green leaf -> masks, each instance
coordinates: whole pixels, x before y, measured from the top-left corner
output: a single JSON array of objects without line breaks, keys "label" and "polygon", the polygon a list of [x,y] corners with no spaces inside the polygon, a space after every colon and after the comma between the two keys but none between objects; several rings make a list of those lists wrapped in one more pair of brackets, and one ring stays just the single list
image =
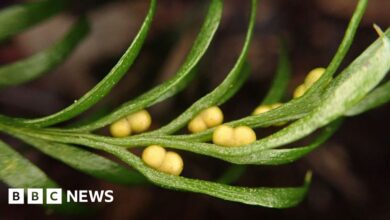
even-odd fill
[{"label": "green leaf", "polygon": [[[280,40],[279,60],[278,62],[276,74],[274,77],[271,87],[262,102],[262,104],[272,104],[278,102],[280,102],[286,92],[287,88],[291,75],[289,57],[288,59],[287,49],[284,41]],[[217,180],[217,182],[226,184],[230,184],[236,181],[245,173],[247,166],[243,165],[232,164]]]},{"label": "green leaf", "polygon": [[[183,126],[192,117],[186,116],[160,134],[158,132],[124,138],[114,138],[85,133],[78,133],[74,131],[89,131],[106,125],[128,114],[156,103],[174,94],[185,87],[192,76],[191,72],[207,48],[218,25],[221,14],[222,4],[217,0],[213,0],[211,4],[207,18],[202,30],[184,64],[175,77],[166,83],[123,105],[111,114],[93,123],[70,130],[38,129],[22,125],[24,122],[17,124],[5,117],[0,115],[0,130],[9,134],[16,136],[20,134],[47,141],[68,144],[78,144],[107,152],[117,157],[138,171],[152,182],[163,187],[200,193],[224,199],[248,204],[279,208],[291,207],[300,202],[306,193],[310,177],[306,178],[305,184],[301,187],[279,188],[253,188],[232,186],[201,180],[196,180],[178,176],[174,176],[159,172],[146,166],[139,157],[130,152],[127,148],[158,144],[165,147],[180,149],[217,158],[234,163],[243,164],[261,164],[276,165],[290,162],[302,157],[316,148],[332,135],[339,125],[337,120],[360,103],[375,86],[384,78],[390,67],[390,41],[388,37],[383,36],[375,42],[332,81],[332,78],[349,48],[368,0],[363,0],[359,2],[339,49],[329,65],[325,73],[304,96],[287,103],[278,108],[257,116],[251,116],[227,123],[233,126],[246,125],[253,127],[267,126],[280,122],[297,120],[290,125],[271,135],[246,146],[230,148],[200,142],[210,140],[213,129],[194,135],[167,135]],[[248,44],[254,19],[254,13],[257,1],[253,0],[250,26],[243,50],[235,66],[223,83],[183,113],[193,116],[206,106],[222,103],[232,96],[245,80],[237,76],[245,76],[245,72],[241,72],[240,68],[243,68]],[[330,123],[309,146],[295,148],[275,149],[300,139],[325,126]],[[284,91],[286,86],[281,78],[275,80],[270,92],[265,99],[265,103],[273,101],[282,96],[284,92],[272,91],[275,86]],[[239,175],[241,171],[234,170],[220,180],[227,182]],[[280,68],[276,78],[280,74],[286,74],[286,68]],[[224,84],[227,80],[231,80],[228,84]],[[230,92],[227,88],[233,88]],[[378,103],[383,101],[372,101]]]},{"label": "green leaf", "polygon": [[99,155],[75,146],[64,144],[46,141],[22,135],[14,135],[28,144],[36,148],[46,154],[66,164],[75,169],[92,176],[101,179],[111,182],[120,184],[131,185],[145,183],[147,182],[145,178],[137,172],[131,171],[116,163]]},{"label": "green leaf", "polygon": [[[211,92],[207,95],[206,95],[210,100],[210,102],[213,98],[216,105],[222,105],[238,92],[247,80],[248,79],[251,72],[251,68],[249,63],[245,62],[241,69],[241,71],[238,78],[235,79],[235,82],[231,82],[229,89],[226,89],[226,90],[225,94],[221,95],[217,95],[218,93],[220,94],[223,89],[228,83],[230,81],[234,81],[229,79],[230,78],[229,76],[225,78],[223,82],[219,85]],[[234,67],[231,71],[235,72],[235,71]],[[211,106],[210,103],[209,106]]]},{"label": "green leaf", "polygon": [[[272,110],[265,113],[254,116],[250,116],[227,123],[232,126],[246,125],[254,128],[261,127],[265,127],[282,122],[292,121],[300,118],[306,115],[320,104],[321,98],[325,89],[329,80],[337,70],[349,49],[354,37],[367,4],[367,0],[360,0],[351,19],[342,41],[336,53],[327,68],[323,76],[303,96],[297,99],[294,99],[284,104],[278,108]],[[215,128],[212,128],[205,131],[194,134],[177,136],[171,138],[192,141],[209,141]],[[130,137],[127,139],[135,138],[137,137]]]},{"label": "green leaf", "polygon": [[363,113],[367,111],[385,104],[389,102],[390,102],[390,81],[387,81],[387,82],[375,89],[371,92],[362,100],[357,104],[348,110],[344,115],[349,116],[354,116]]},{"label": "green leaf", "polygon": [[[327,67],[323,76],[300,98],[291,100],[280,107],[259,115],[245,118],[232,122],[231,125],[245,125],[253,127],[257,127],[268,126],[280,122],[294,120],[302,117],[319,105],[323,91],[326,87],[326,82],[330,80],[337,70],[348,51],[352,43],[358,27],[367,5],[367,0],[359,0],[359,1],[353,14],[341,43],[336,53]],[[212,131],[207,131],[202,134],[200,132],[197,137],[187,137],[190,139],[206,139],[211,136]]]},{"label": "green leaf", "polygon": [[354,13],[353,14],[343,39],[335,55],[328,66],[327,66],[326,70],[319,80],[316,81],[308,90],[303,97],[309,95],[322,86],[326,85],[328,82],[336,72],[338,68],[343,60],[352,44],[355,35],[360,22],[367,6],[369,0],[359,0]]},{"label": "green leaf", "polygon": [[[13,188],[59,188],[58,184],[52,180],[40,169],[22,156],[17,152],[10,147],[5,143],[0,140],[0,180],[9,186]],[[62,213],[85,213],[86,209],[78,204],[72,203],[64,203],[61,205],[45,205],[48,209],[52,209],[57,212]]]},{"label": "green leaf", "polygon": [[[278,132],[268,137],[258,141],[250,146],[242,149],[249,153],[255,151],[283,145],[294,141],[307,135],[337,118],[343,115],[346,111],[357,103],[383,79],[390,68],[390,42],[390,37],[383,36],[376,41],[369,47],[344,70],[336,79],[331,82],[324,95],[320,105],[306,116]],[[390,28],[387,32],[389,34]]]},{"label": "green leaf", "polygon": [[[170,175],[160,172],[150,168],[143,163],[141,159],[122,147],[112,145],[102,142],[92,141],[85,145],[89,147],[110,153],[122,160],[140,172],[152,182],[165,188],[190,191],[205,194],[226,200],[239,202],[247,204],[278,208],[285,208],[297,205],[304,197],[307,191],[310,180],[310,177],[306,178],[305,184],[301,187],[273,188],[268,188],[264,187],[258,188],[254,188],[230,186],[212,182]],[[12,127],[6,128],[1,124],[0,128],[7,133],[14,134],[20,132],[33,137],[38,137],[37,133],[31,133],[27,132],[30,128],[25,129]],[[43,135],[39,134],[39,138],[45,139],[48,137],[57,139],[61,141],[61,136]],[[71,137],[64,135],[70,141],[76,141],[81,139],[77,136]]]},{"label": "green leaf", "polygon": [[[278,165],[283,164],[290,163],[300,158],[314,150],[332,136],[341,123],[337,120],[324,128],[322,133],[318,135],[314,141],[307,146],[301,147],[296,147],[285,149],[269,149],[250,154],[242,155],[219,155],[227,152],[223,151],[230,149],[207,143],[192,142],[175,140],[171,138],[163,137],[156,137],[152,138],[142,137],[133,140],[131,145],[127,145],[128,142],[117,138],[108,138],[94,135],[82,134],[77,135],[67,134],[62,135],[58,133],[33,132],[24,130],[22,131],[19,130],[15,132],[23,132],[33,137],[66,143],[72,143],[87,146],[94,146],[95,142],[119,145],[125,147],[146,146],[154,144],[157,144],[167,148],[173,148],[192,152],[208,156],[210,156],[233,163],[238,164]],[[7,128],[7,130],[13,132],[13,128]]]},{"label": "green leaf", "polygon": [[88,109],[108,94],[111,90],[118,82],[132,65],[140,50],[146,37],[148,31],[150,27],[156,6],[156,0],[151,0],[151,4],[147,15],[140,30],[130,46],[118,62],[106,76],[93,88],[82,97],[66,108],[56,113],[45,117],[34,119],[11,118],[4,116],[0,116],[4,121],[9,121],[7,122],[26,126],[41,127],[49,126],[72,118],[80,114]]},{"label": "green leaf", "polygon": [[286,208],[295,206],[304,198],[311,180],[310,172],[305,179],[305,184],[300,187],[273,188],[261,187],[255,188],[231,186],[207,181],[166,174],[155,170],[145,165],[140,158],[123,148],[107,144],[94,142],[91,146],[97,149],[103,150],[116,156],[140,172],[152,182],[162,187],[172,189],[189,191],[208,195],[226,200],[238,202],[253,205],[257,205],[276,208]]},{"label": "green leaf", "polygon": [[[304,197],[307,191],[311,176],[309,173],[305,179],[305,184],[300,187],[271,188],[263,187],[253,188],[232,186],[201,180],[191,179],[179,176],[168,175],[150,168],[143,163],[141,159],[122,147],[112,145],[102,142],[90,141],[87,146],[110,153],[122,160],[140,172],[152,182],[163,187],[179,190],[183,190],[200,193],[231,201],[241,202],[247,204],[278,208],[285,208],[297,205]],[[44,139],[48,136],[57,139],[54,141],[59,141],[63,138],[76,141],[85,139],[82,134],[76,134],[72,137],[69,133],[64,133],[53,131],[43,129],[39,132],[32,128],[14,127],[9,127],[1,124],[0,129],[8,133],[14,134],[19,132]],[[256,7],[256,1],[254,0],[252,2],[251,24],[253,25]],[[245,58],[239,58],[242,60],[240,65],[242,66]],[[223,99],[225,97],[218,95]],[[57,138],[54,134],[58,135]]]},{"label": "green leaf", "polygon": [[0,68],[0,87],[15,85],[21,84],[34,79],[46,73],[64,61],[71,53],[87,34],[89,31],[89,25],[85,19],[82,19],[78,22],[77,22],[61,41],[58,42],[51,47],[29,58],[1,67]]},{"label": "green leaf", "polygon": [[[261,155],[262,151],[266,149],[278,147],[294,141],[307,135],[316,129],[325,125],[343,114],[349,108],[354,105],[369,92],[372,88],[376,86],[389,70],[390,63],[386,61],[390,60],[390,52],[389,39],[386,37],[382,37],[375,42],[366,50],[332,82],[321,100],[321,104],[303,118],[278,132],[245,147],[237,148],[223,148],[205,144],[197,149],[191,149],[191,151],[221,158],[244,156],[253,155],[257,154]],[[188,143],[186,149],[192,147]],[[170,146],[174,145],[171,142]]]},{"label": "green leaf", "polygon": [[[310,179],[311,178],[307,178],[303,187],[273,188],[268,188],[264,187],[258,188],[254,188],[230,186],[212,182],[201,180],[185,178],[185,177],[169,175],[150,168],[143,163],[140,158],[134,155],[123,147],[113,145],[97,141],[91,141],[83,145],[110,153],[122,160],[140,172],[152,182],[166,188],[202,193],[219,198],[231,201],[241,202],[247,204],[264,206],[278,208],[285,208],[294,206],[301,201],[306,193]],[[4,125],[1,125],[2,130],[11,133],[20,132],[29,136],[46,139],[51,138],[61,141],[67,138],[67,141],[77,142],[83,139],[76,134],[73,138],[67,135],[61,136],[47,135],[26,132],[31,128],[24,129],[11,127],[4,129]]]},{"label": "green leaf", "polygon": [[0,179],[10,186],[19,188],[38,187],[52,188],[58,186],[53,180],[49,179],[45,173],[41,171],[41,170],[4,143],[5,142],[0,141],[0,164],[2,168],[0,171]]},{"label": "green leaf", "polygon": [[271,165],[280,165],[290,163],[295,161],[301,158],[314,150],[324,143],[334,134],[341,124],[341,120],[336,120],[324,128],[323,129],[322,133],[317,136],[313,142],[306,146],[302,147],[294,147],[286,149],[270,149],[261,151],[261,153],[239,157],[232,162],[246,164]]},{"label": "green leaf", "polygon": [[194,103],[186,110],[169,123],[166,125],[154,131],[148,132],[140,135],[147,136],[163,134],[170,134],[176,132],[182,128],[193,118],[201,111],[211,106],[215,105],[219,105],[228,99],[237,92],[246,80],[249,74],[250,70],[248,65],[243,65],[242,70],[232,71],[226,79],[216,88],[214,90],[198,100]]},{"label": "green leaf", "polygon": [[205,53],[210,44],[219,25],[222,13],[222,4],[221,0],[212,0],[209,7],[208,12],[200,31],[191,49],[184,62],[174,77],[160,85],[132,100],[125,103],[108,115],[92,123],[77,128],[69,129],[72,131],[88,131],[100,128],[112,123],[117,120],[125,116],[162,101],[172,96],[184,88],[190,81],[193,78],[191,74],[193,70]]},{"label": "green leaf", "polygon": [[213,91],[201,98],[193,104],[185,111],[168,124],[157,130],[148,134],[168,134],[173,133],[185,126],[185,125],[201,111],[211,106],[216,105],[221,105],[228,99],[238,91],[247,78],[249,74],[249,67],[245,66],[245,62],[249,48],[253,33],[254,26],[255,22],[256,13],[256,9],[254,6],[256,3],[252,1],[252,8],[250,16],[248,28],[243,47],[239,56],[235,64],[232,69],[228,75],[220,85],[216,87]]},{"label": "green leaf", "polygon": [[252,205],[256,205],[275,208],[286,208],[295,206],[301,202],[306,194],[311,178],[311,174],[308,174],[305,180],[305,184],[300,187],[273,188],[261,187],[254,188],[231,186],[198,179],[190,179],[185,177],[169,175],[155,170],[148,167],[137,157],[131,153],[123,149],[117,147],[105,146],[104,150],[111,153],[141,172],[152,182],[165,188],[189,191],[208,195],[226,200],[238,202]]},{"label": "green leaf", "polygon": [[32,26],[49,18],[63,10],[65,6],[67,1],[61,0],[46,0],[42,1],[11,6],[0,11],[0,42]]},{"label": "green leaf", "polygon": [[[325,72],[321,78],[301,97],[297,99],[294,99],[284,104],[280,107],[259,115],[240,119],[231,123],[231,125],[245,125],[253,127],[259,127],[268,126],[276,123],[294,120],[302,117],[311,111],[320,104],[321,97],[329,81],[337,70],[348,51],[352,43],[358,27],[367,5],[367,0],[359,0],[348,26],[342,41],[336,53],[327,67]],[[212,131],[205,131],[207,132],[197,134],[199,137],[185,137],[183,138],[196,139],[205,139],[210,138]]]},{"label": "green leaf", "polygon": [[[109,143],[124,146],[144,146],[154,144],[158,144],[167,147],[188,150],[197,153],[231,161],[238,160],[237,158],[257,155],[261,155],[264,150],[281,146],[290,143],[303,137],[341,116],[350,108],[356,104],[371,90],[379,83],[389,70],[390,66],[389,59],[390,61],[390,41],[388,37],[382,37],[376,41],[357,58],[336,78],[332,81],[321,99],[321,104],[302,118],[281,130],[265,138],[259,140],[250,145],[234,148],[227,148],[205,143],[198,143],[186,140],[180,140],[172,136],[147,137],[117,138],[102,137],[94,135],[80,134],[70,138],[70,134],[63,135],[64,141],[80,144],[89,144],[96,141]],[[54,133],[46,132],[46,134],[40,133],[50,139]],[[61,135],[57,134],[57,141]]]},{"label": "green leaf", "polygon": [[[390,47],[388,38],[380,38],[374,43],[331,83],[324,96],[321,104],[306,116],[294,123],[278,132],[245,147],[235,148],[224,148],[218,147],[208,144],[197,145],[187,143],[187,146],[181,145],[186,142],[177,142],[178,148],[187,150],[224,159],[232,157],[242,157],[250,155],[254,157],[262,154],[265,149],[281,146],[299,139],[330,122],[340,116],[350,107],[356,104],[368,92],[379,83],[388,71],[390,67],[390,63],[386,61],[390,59]],[[168,144],[168,140],[164,139],[165,145],[171,147],[176,144],[174,141]],[[128,141],[115,141],[116,144],[123,144]],[[154,144],[159,144],[157,140]]]}]

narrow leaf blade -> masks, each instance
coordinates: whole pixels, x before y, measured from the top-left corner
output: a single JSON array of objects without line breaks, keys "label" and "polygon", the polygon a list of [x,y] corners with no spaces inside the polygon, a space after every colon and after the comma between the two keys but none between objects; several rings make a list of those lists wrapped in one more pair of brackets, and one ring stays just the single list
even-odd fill
[{"label": "narrow leaf blade", "polygon": [[10,64],[0,67],[0,87],[15,85],[21,84],[32,80],[46,73],[64,61],[71,53],[87,34],[89,30],[89,26],[86,20],[82,19],[74,25],[70,31],[66,35],[63,39],[55,44],[51,47],[29,58]]},{"label": "narrow leaf blade", "polygon": [[71,105],[60,111],[51,115],[34,119],[12,118],[2,115],[0,115],[1,118],[8,123],[21,124],[19,125],[34,127],[45,127],[68,120],[80,114],[88,109],[95,104],[110,92],[111,90],[124,75],[133,63],[140,51],[145,40],[153,18],[156,6],[156,0],[151,0],[151,4],[147,15],[138,33],[132,43],[118,62],[104,78],[93,88],[82,97]]},{"label": "narrow leaf blade", "polygon": [[0,42],[32,26],[37,24],[42,21],[56,14],[62,10],[66,6],[66,1],[62,0],[45,0],[41,1],[11,6],[0,11]]},{"label": "narrow leaf blade", "polygon": [[[26,159],[21,155],[10,147],[4,142],[0,141],[0,180],[7,184],[9,186],[13,188],[59,188],[58,184],[51,179],[39,168]],[[46,208],[51,209],[57,212],[69,214],[74,213],[82,214],[80,213],[85,213],[88,211],[84,207],[74,203],[64,203],[61,205],[45,205]]]},{"label": "narrow leaf blade", "polygon": [[58,143],[45,141],[27,136],[17,135],[17,137],[46,154],[66,164],[75,169],[92,176],[101,179],[111,182],[120,184],[131,185],[145,183],[147,182],[145,178],[137,172],[131,171],[116,163],[106,158],[91,152],[78,147],[67,144]]},{"label": "narrow leaf blade", "polygon": [[186,86],[190,81],[193,78],[191,74],[196,73],[193,70],[205,53],[211,42],[219,25],[222,13],[222,0],[212,0],[209,7],[208,12],[200,31],[191,49],[184,62],[174,77],[138,97],[123,104],[111,113],[104,117],[103,117],[96,121],[83,126],[69,129],[71,131],[89,131],[103,127],[125,116],[162,101],[170,97],[178,92]]},{"label": "narrow leaf blade", "polygon": [[111,153],[141,172],[143,174],[152,182],[165,188],[188,191],[198,193],[200,193],[226,200],[248,204],[276,208],[286,208],[295,206],[302,201],[306,194],[311,180],[311,174],[308,174],[305,180],[305,184],[300,187],[271,188],[263,187],[254,188],[233,186],[202,180],[194,179],[178,176],[169,175],[155,170],[146,166],[141,160],[130,152],[114,146],[105,145],[101,149]]},{"label": "narrow leaf blade", "polygon": [[245,62],[249,48],[253,33],[255,21],[256,13],[256,3],[252,0],[252,8],[250,16],[248,28],[243,47],[237,60],[235,64],[230,72],[221,84],[218,86],[211,92],[201,98],[193,104],[190,107],[168,124],[161,128],[153,132],[150,132],[150,134],[169,134],[175,132],[184,126],[201,111],[210,106],[215,105],[221,105],[228,99],[238,91],[247,78],[249,74],[249,69],[248,65],[245,65]]}]

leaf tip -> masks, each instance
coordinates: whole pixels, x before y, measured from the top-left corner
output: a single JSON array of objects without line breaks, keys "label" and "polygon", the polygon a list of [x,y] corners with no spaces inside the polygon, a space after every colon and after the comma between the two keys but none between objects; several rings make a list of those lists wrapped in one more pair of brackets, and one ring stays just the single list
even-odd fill
[{"label": "leaf tip", "polygon": [[385,35],[383,31],[378,25],[374,23],[373,26],[374,30],[376,31],[380,38],[384,38]]}]

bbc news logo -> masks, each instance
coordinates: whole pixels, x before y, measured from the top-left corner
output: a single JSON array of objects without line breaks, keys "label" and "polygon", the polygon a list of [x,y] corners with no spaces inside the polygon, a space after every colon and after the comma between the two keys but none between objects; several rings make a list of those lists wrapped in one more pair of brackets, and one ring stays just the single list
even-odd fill
[{"label": "bbc news logo", "polygon": [[113,190],[68,190],[64,191],[60,188],[49,188],[45,189],[39,188],[29,188],[25,190],[24,188],[8,188],[8,204],[25,204],[25,202],[28,204],[61,204],[64,202],[68,202],[85,203],[89,202],[94,203],[110,203],[114,201]]}]

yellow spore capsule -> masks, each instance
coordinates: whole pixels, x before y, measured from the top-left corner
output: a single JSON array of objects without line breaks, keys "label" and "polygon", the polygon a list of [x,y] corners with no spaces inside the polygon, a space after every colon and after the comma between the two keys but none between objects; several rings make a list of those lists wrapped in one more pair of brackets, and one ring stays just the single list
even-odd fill
[{"label": "yellow spore capsule", "polygon": [[129,123],[131,128],[135,133],[139,133],[145,131],[150,127],[152,120],[150,114],[145,110],[141,110],[126,117]]},{"label": "yellow spore capsule", "polygon": [[281,103],[273,103],[275,104],[265,105],[261,105],[256,108],[253,112],[252,115],[256,115],[267,112],[273,109],[275,109],[281,106],[283,104]]},{"label": "yellow spore capsule", "polygon": [[[252,114],[252,115],[256,115],[267,112],[273,109],[275,109],[281,106],[283,104],[281,103],[273,103],[275,104],[265,105],[261,105],[256,108]],[[281,126],[286,124],[286,122],[282,122],[274,124],[276,126]]]},{"label": "yellow spore capsule", "polygon": [[295,89],[293,94],[293,98],[297,98],[303,96],[307,89],[305,85],[303,84],[302,84],[300,85]]},{"label": "yellow spore capsule", "polygon": [[204,110],[201,114],[201,116],[208,128],[214,127],[221,124],[223,121],[223,113],[219,107],[215,106],[214,106]]},{"label": "yellow spore capsule", "polygon": [[309,88],[322,76],[326,69],[321,67],[319,67],[310,71],[306,77],[304,83],[306,88]]},{"label": "yellow spore capsule", "polygon": [[177,176],[180,175],[183,169],[183,161],[180,155],[174,152],[167,152],[164,159],[162,163],[158,169],[159,170],[166,173]]},{"label": "yellow spore capsule", "polygon": [[192,119],[188,125],[188,130],[192,132],[193,133],[195,133],[203,131],[207,129],[207,126],[203,119],[200,117],[198,116],[193,119]]},{"label": "yellow spore capsule", "polygon": [[159,168],[162,164],[166,156],[166,150],[162,147],[158,145],[151,145],[144,149],[143,153],[142,154],[142,160],[149,166],[156,169],[160,169]]},{"label": "yellow spore capsule", "polygon": [[219,107],[217,106],[213,106],[211,107],[206,109],[202,111],[194,118],[189,122],[188,126],[188,130],[193,133],[195,133],[203,131],[209,128],[211,128],[221,124],[223,121],[223,113]]},{"label": "yellow spore capsule", "polygon": [[212,138],[213,143],[218,145],[225,146],[234,146],[234,129],[231,127],[227,125],[220,125],[214,130]]},{"label": "yellow spore capsule", "polygon": [[297,98],[302,96],[324,73],[326,69],[321,67],[319,67],[310,71],[306,77],[304,83],[300,85],[295,89],[293,94],[293,98]]},{"label": "yellow spore capsule", "polygon": [[238,126],[240,127],[236,127],[234,131],[234,145],[236,146],[240,146],[249,144],[255,141],[256,141],[256,134],[253,130],[253,129],[247,126]]},{"label": "yellow spore capsule", "polygon": [[119,120],[110,125],[109,129],[112,136],[115,137],[125,137],[131,134],[131,128],[126,118],[123,118]]},{"label": "yellow spore capsule", "polygon": [[252,115],[258,115],[262,113],[269,112],[267,111],[271,110],[270,106],[266,105],[262,105],[258,106],[253,112]]}]

